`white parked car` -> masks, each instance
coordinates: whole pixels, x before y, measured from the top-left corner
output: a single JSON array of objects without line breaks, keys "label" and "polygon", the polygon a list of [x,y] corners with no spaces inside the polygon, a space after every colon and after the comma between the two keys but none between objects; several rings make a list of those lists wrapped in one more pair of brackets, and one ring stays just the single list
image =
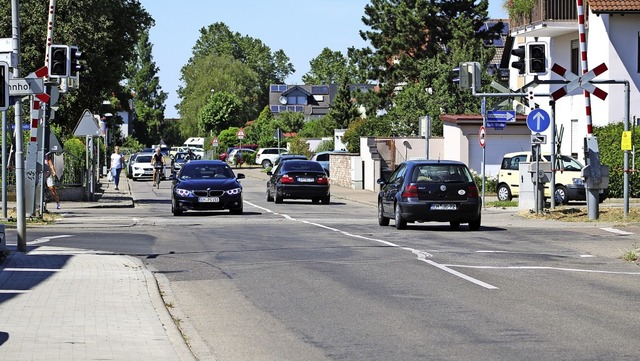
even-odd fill
[{"label": "white parked car", "polygon": [[255,164],[262,165],[263,168],[267,168],[272,167],[278,157],[283,154],[287,154],[288,150],[284,148],[260,148],[257,152],[255,160]]}]

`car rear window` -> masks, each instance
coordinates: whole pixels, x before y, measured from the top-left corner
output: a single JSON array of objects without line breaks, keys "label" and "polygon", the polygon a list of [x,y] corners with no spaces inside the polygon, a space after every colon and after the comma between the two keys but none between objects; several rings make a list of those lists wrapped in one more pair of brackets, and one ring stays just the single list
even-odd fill
[{"label": "car rear window", "polygon": [[432,164],[434,165],[421,165],[414,168],[412,175],[412,182],[425,182],[429,183],[434,182],[472,182],[473,179],[467,167],[463,165]]},{"label": "car rear window", "polygon": [[320,164],[314,161],[313,162],[309,161],[298,161],[293,160],[282,163],[282,170],[286,172],[305,171],[315,171],[324,172],[324,170]]}]

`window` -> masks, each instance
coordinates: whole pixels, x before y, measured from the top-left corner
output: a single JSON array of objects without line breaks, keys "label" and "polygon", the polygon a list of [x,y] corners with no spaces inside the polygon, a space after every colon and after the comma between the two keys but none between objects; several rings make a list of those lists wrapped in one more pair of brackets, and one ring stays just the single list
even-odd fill
[{"label": "window", "polygon": [[271,112],[276,113],[277,113],[281,110],[279,110],[279,106],[275,105],[271,105],[270,108]]},{"label": "window", "polygon": [[312,86],[311,89],[312,94],[317,95],[315,94],[322,95],[328,95],[329,93],[329,87],[327,86]]},{"label": "window", "polygon": [[290,105],[297,105],[295,104],[306,105],[307,103],[307,97],[305,96],[298,96],[292,95],[287,97],[287,104]]},{"label": "window", "polygon": [[270,86],[270,91],[273,92],[279,93],[283,92],[287,89],[287,85],[277,84],[273,84],[271,85]]},{"label": "window", "polygon": [[571,67],[570,71],[576,75],[580,75],[579,71],[580,67],[580,60],[579,62],[580,57],[579,44],[578,40],[572,40],[571,43]]}]

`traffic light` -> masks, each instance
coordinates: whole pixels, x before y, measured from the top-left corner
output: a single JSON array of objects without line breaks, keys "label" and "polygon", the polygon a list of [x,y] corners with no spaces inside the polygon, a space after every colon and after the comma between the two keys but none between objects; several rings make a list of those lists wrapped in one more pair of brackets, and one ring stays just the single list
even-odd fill
[{"label": "traffic light", "polygon": [[458,67],[452,69],[454,75],[453,79],[453,83],[458,85],[459,89],[464,90],[471,88],[471,79],[466,63],[460,63]]},{"label": "traffic light", "polygon": [[4,111],[8,110],[9,106],[9,65],[5,62],[0,62],[0,111]]},{"label": "traffic light", "polygon": [[543,74],[547,74],[546,48],[546,43],[527,43],[528,51],[528,55],[529,65],[528,72],[534,75]]},{"label": "traffic light", "polygon": [[519,74],[522,75],[526,73],[526,51],[525,46],[520,46],[516,49],[512,49],[511,51],[511,55],[518,57],[518,60],[512,62],[511,65],[513,68],[518,69]]},{"label": "traffic light", "polygon": [[85,65],[80,62],[84,58],[83,53],[79,50],[77,46],[69,46],[70,62],[70,72],[69,77],[78,77],[78,72],[86,70]]},{"label": "traffic light", "polygon": [[51,45],[50,49],[48,65],[49,73],[49,78],[64,78],[69,76],[70,67],[69,64],[69,47],[66,45]]}]

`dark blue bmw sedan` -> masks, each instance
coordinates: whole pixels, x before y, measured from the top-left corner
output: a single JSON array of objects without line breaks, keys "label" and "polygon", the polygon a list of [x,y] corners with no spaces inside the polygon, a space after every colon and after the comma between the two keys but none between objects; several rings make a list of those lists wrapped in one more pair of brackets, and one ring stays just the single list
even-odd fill
[{"label": "dark blue bmw sedan", "polygon": [[227,163],[217,160],[193,160],[183,165],[173,182],[171,198],[172,203],[171,208],[173,214],[177,216],[188,210],[208,211],[215,210],[228,210],[233,214],[243,214],[243,204],[242,187],[238,180],[246,177],[241,173],[235,174]]},{"label": "dark blue bmw sedan", "polygon": [[478,189],[468,168],[464,163],[457,161],[433,160],[414,160],[401,163],[391,174],[388,179],[379,179],[378,183],[381,187],[378,198],[378,221],[381,226],[387,226],[393,217],[396,229],[405,229],[408,223],[433,221],[442,222],[449,222],[452,228],[457,229],[461,223],[468,223],[470,230],[479,230],[481,222],[481,200]]}]

